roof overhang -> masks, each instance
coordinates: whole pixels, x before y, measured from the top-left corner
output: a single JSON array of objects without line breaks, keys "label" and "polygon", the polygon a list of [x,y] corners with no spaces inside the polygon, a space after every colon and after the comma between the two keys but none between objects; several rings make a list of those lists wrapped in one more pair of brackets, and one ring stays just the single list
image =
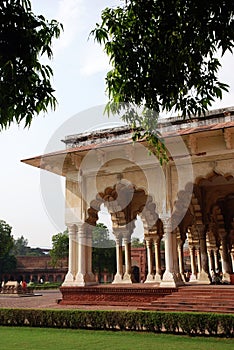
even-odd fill
[{"label": "roof overhang", "polygon": [[[58,151],[26,159],[21,160],[22,162],[35,167],[47,170],[59,175],[65,176],[69,164],[73,164],[77,168],[79,167],[80,161],[90,150],[101,150],[112,147],[124,147],[127,145],[132,143],[131,135],[132,131],[129,127],[123,125],[121,134],[121,128],[113,128],[90,133],[91,134],[81,134],[73,136],[70,136],[71,144],[76,146],[74,147],[69,147],[63,150]],[[164,139],[176,137],[185,137],[188,135],[221,130],[234,127],[234,106],[231,109],[219,110],[219,114],[214,113],[207,117],[189,119],[187,120],[166,120],[163,122],[159,123],[159,131]],[[64,142],[69,145],[69,140]]]}]

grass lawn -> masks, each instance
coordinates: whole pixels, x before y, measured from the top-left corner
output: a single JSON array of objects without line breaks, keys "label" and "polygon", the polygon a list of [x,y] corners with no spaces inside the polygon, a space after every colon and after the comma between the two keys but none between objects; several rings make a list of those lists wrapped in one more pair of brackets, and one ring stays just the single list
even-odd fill
[{"label": "grass lawn", "polygon": [[205,349],[214,350],[234,349],[234,339],[227,339],[198,337],[178,336],[148,333],[124,332],[120,332],[84,330],[56,329],[9,327],[0,327],[0,350],[7,350],[12,349],[23,350],[27,349],[34,350],[72,350],[76,349],[83,350],[132,350],[140,350],[144,349],[149,350],[158,348],[160,350],[164,349],[169,350],[176,349],[174,350],[187,349],[201,350]]}]

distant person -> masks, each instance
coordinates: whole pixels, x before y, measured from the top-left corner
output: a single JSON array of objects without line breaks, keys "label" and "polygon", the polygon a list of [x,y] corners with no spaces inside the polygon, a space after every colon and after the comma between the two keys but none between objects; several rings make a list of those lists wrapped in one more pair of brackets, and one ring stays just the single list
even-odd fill
[{"label": "distant person", "polygon": [[27,288],[27,285],[26,281],[22,281],[22,288],[24,292],[25,292]]}]

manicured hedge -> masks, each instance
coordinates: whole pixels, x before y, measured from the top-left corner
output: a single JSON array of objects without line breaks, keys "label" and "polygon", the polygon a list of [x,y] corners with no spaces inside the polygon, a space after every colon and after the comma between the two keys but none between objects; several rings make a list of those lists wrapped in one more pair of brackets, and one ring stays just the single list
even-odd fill
[{"label": "manicured hedge", "polygon": [[67,310],[11,309],[0,309],[0,325],[5,326],[21,326],[44,327],[82,329],[111,330],[123,330],[146,331],[159,333],[164,332],[176,334],[201,335],[217,336],[218,335],[229,337],[233,337],[234,333],[234,315],[230,314],[190,313],[185,312],[181,313],[177,312],[165,312],[137,311],[107,311]]},{"label": "manicured hedge", "polygon": [[30,283],[30,288],[32,288],[34,290],[43,290],[54,289],[58,289],[61,285],[61,283],[57,282],[47,282],[42,284],[36,283]]}]

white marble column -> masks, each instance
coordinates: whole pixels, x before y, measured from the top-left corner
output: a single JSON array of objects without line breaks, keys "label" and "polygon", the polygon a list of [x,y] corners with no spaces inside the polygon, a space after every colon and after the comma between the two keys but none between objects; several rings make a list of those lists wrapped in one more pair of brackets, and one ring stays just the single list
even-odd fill
[{"label": "white marble column", "polygon": [[213,250],[211,249],[209,249],[207,250],[208,258],[209,272],[211,276],[213,276],[211,275],[215,272],[214,263],[213,254]]},{"label": "white marble column", "polygon": [[156,238],[154,238],[155,256],[155,265],[156,271],[155,278],[155,282],[161,282],[161,259],[160,246],[161,238],[160,236],[156,236]]},{"label": "white marble column", "polygon": [[72,225],[67,225],[68,229],[69,243],[69,248],[68,267],[68,271],[66,275],[65,279],[63,283],[63,286],[70,286],[74,285],[75,275],[76,275],[77,257],[77,226],[74,224],[70,224]]},{"label": "white marble column", "polygon": [[123,241],[124,245],[125,263],[125,272],[123,278],[123,282],[126,283],[132,283],[131,274],[131,236],[127,233],[128,234],[124,234]]},{"label": "white marble column", "polygon": [[84,230],[84,226],[82,225],[81,224],[78,228],[78,265],[77,272],[75,280],[75,284],[78,286],[85,286],[87,281],[87,274],[86,276],[87,270],[87,266],[86,261],[87,263],[86,254],[86,233]]},{"label": "white marble column", "polygon": [[146,243],[147,253],[147,257],[148,273],[146,278],[145,283],[150,283],[154,282],[153,262],[152,245],[152,239],[150,237],[146,237],[145,239]]},{"label": "white marble column", "polygon": [[178,257],[179,261],[179,271],[181,276],[184,282],[185,280],[184,263],[184,254],[183,249],[184,243],[182,239],[181,239],[178,241],[177,242]]},{"label": "white marble column", "polygon": [[116,265],[117,270],[114,279],[115,280],[111,283],[115,284],[122,283],[123,273],[123,258],[122,253],[123,255],[122,244],[122,236],[119,232],[118,234],[115,234],[116,248]]},{"label": "white marble column", "polygon": [[219,231],[219,235],[221,239],[221,247],[220,251],[221,257],[222,273],[223,273],[222,277],[222,281],[225,282],[230,282],[230,269],[229,260],[227,243],[227,239],[226,232],[222,232],[221,234]]},{"label": "white marble column", "polygon": [[197,264],[198,274],[198,278],[201,271],[201,258],[200,247],[196,247]]},{"label": "white marble column", "polygon": [[197,227],[197,228],[199,236],[200,250],[201,264],[201,268],[198,279],[199,281],[199,283],[206,284],[210,284],[210,281],[208,267],[208,259],[207,252],[205,234],[204,227],[205,226],[201,225]]},{"label": "white marble column", "polygon": [[176,233],[172,232],[171,219],[170,217],[163,217],[165,218],[161,218],[163,222],[163,227],[165,238],[165,261],[166,269],[163,275],[162,282],[161,280],[160,287],[176,287],[184,284],[182,280],[176,273],[175,259],[174,257],[177,252],[173,251],[176,250]]},{"label": "white marble column", "polygon": [[196,263],[195,254],[195,247],[191,246],[193,247],[189,247],[190,255],[191,271],[191,273],[189,281],[191,282],[195,282],[197,279]]},{"label": "white marble column", "polygon": [[96,284],[95,277],[95,276],[92,270],[92,235],[92,230],[90,233],[90,228],[89,231],[87,233],[87,240],[86,253],[87,273],[88,283],[91,284]]},{"label": "white marble column", "polygon": [[219,255],[218,257],[219,253],[219,249],[217,247],[214,251],[214,260],[215,272],[216,274],[219,270]]},{"label": "white marble column", "polygon": [[232,267],[232,273],[234,273],[234,246],[231,251],[231,255]]}]

